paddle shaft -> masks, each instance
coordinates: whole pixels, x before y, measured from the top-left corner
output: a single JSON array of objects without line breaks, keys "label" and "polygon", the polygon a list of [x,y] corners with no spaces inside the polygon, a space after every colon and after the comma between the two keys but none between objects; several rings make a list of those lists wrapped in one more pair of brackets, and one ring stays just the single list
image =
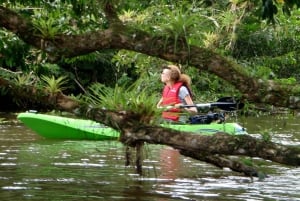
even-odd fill
[{"label": "paddle shaft", "polygon": [[179,107],[183,108],[190,107],[196,107],[200,108],[204,107],[202,108],[208,107],[210,108],[211,107],[226,106],[224,105],[231,107],[229,106],[233,106],[237,105],[235,103],[219,102],[216,102],[212,103],[204,103],[189,105],[180,105]]},{"label": "paddle shaft", "polygon": [[222,97],[224,98],[220,98],[217,102],[209,103],[203,103],[188,105],[170,106],[165,107],[168,109],[175,108],[189,108],[193,107],[202,108],[210,108],[215,107],[219,108],[223,110],[231,111],[241,109],[245,106],[244,105],[243,103],[235,102],[234,98],[230,97]]},{"label": "paddle shaft", "polygon": [[208,108],[217,107],[224,110],[232,110],[241,109],[241,106],[239,104],[235,103],[231,102],[233,103],[225,102],[216,102],[212,103],[206,103],[190,105],[181,105],[178,107],[183,108],[188,108],[192,107],[203,108]]}]

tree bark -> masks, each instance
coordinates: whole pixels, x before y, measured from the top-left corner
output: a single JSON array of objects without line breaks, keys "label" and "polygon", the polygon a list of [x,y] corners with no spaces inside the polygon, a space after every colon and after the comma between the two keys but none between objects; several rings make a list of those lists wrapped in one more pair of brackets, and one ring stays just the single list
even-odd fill
[{"label": "tree bark", "polygon": [[13,82],[4,78],[0,77],[0,87],[1,87],[9,89],[8,92],[11,97],[18,101],[22,108],[35,109],[41,110],[54,109],[66,110],[67,111],[73,112],[74,109],[80,105],[75,101],[75,100],[68,96],[63,94],[64,93],[58,93],[54,95],[50,95],[45,91],[40,89],[33,86],[18,86]]}]

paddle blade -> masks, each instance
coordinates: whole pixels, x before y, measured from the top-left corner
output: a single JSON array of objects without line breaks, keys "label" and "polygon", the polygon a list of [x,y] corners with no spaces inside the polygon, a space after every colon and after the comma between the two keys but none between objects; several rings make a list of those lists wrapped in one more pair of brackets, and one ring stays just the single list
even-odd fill
[{"label": "paddle blade", "polygon": [[236,110],[242,109],[244,107],[244,103],[240,102],[241,101],[233,97],[223,97],[219,99],[218,100],[215,104],[215,106],[223,110],[231,111]]}]

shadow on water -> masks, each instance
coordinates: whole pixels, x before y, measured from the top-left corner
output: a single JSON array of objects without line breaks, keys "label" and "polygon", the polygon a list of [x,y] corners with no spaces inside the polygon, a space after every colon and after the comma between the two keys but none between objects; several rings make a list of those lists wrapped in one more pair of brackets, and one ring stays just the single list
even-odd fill
[{"label": "shadow on water", "polygon": [[[15,120],[0,123],[0,194],[1,200],[61,200],[65,201],[74,200],[146,200],[164,201],[183,200],[300,200],[300,169],[263,161],[259,159],[253,159],[260,168],[268,172],[269,177],[261,181],[256,178],[252,179],[226,169],[222,170],[205,163],[181,156],[178,151],[166,146],[156,145],[149,145],[145,146],[144,176],[136,175],[133,166],[125,167],[124,148],[119,142],[111,141],[76,141],[43,139]],[[262,119],[248,118],[244,124],[252,135],[259,137],[259,133],[269,128],[274,140],[286,144],[299,145],[300,122],[291,118],[283,120],[266,118]]]}]

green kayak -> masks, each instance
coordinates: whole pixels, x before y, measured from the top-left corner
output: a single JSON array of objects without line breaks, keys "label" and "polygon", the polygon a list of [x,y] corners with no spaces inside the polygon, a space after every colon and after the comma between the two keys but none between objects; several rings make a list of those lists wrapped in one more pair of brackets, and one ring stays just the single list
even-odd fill
[{"label": "green kayak", "polygon": [[[116,140],[119,136],[119,132],[111,128],[104,125],[91,120],[78,119],[58,116],[37,113],[25,112],[26,113],[21,113],[16,117],[29,128],[35,132],[39,135],[46,138],[55,139],[83,140]],[[236,123],[212,123],[208,124],[165,124],[161,126],[183,131],[193,132],[201,134],[213,134],[217,132],[225,132],[234,135],[243,134],[247,133],[243,127]]]}]

